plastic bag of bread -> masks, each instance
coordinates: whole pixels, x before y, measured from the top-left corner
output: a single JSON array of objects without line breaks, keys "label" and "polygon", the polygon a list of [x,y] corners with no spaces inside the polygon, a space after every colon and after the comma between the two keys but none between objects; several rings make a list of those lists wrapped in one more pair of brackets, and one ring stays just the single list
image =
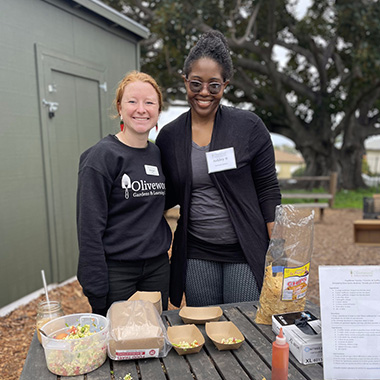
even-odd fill
[{"label": "plastic bag of bread", "polygon": [[255,321],[256,323],[272,325],[272,315],[293,312],[304,311],[305,307],[310,268],[311,259],[313,247],[314,225],[314,211],[301,208],[296,208],[291,205],[279,205],[276,209],[275,222],[266,257],[264,280],[259,301],[259,305]]},{"label": "plastic bag of bread", "polygon": [[114,360],[127,360],[143,358],[150,358],[165,357],[172,347],[168,338],[165,326],[156,308],[151,302],[143,300],[137,300],[135,301],[126,301],[116,302],[112,304],[107,313],[107,317],[110,322],[110,327],[108,349],[108,356]]}]

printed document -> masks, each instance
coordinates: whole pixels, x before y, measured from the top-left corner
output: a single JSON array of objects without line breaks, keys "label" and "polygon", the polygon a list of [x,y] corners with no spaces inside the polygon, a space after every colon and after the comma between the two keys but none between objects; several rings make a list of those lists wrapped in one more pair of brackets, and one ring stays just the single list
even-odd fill
[{"label": "printed document", "polygon": [[319,266],[319,273],[323,358],[324,380],[341,379],[347,380],[354,379],[368,380],[380,379],[380,266]]}]

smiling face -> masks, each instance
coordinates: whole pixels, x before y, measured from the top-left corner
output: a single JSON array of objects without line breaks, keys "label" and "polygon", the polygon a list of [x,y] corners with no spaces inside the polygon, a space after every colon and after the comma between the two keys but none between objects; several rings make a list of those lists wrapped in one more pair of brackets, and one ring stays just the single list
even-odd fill
[{"label": "smiling face", "polygon": [[124,122],[124,130],[125,134],[133,136],[141,135],[146,136],[148,135],[150,130],[157,124],[159,113],[159,101],[157,92],[150,83],[139,81],[135,81],[128,84],[125,88],[120,102],[118,106],[119,113],[122,117]]},{"label": "smiling face", "polygon": [[[228,81],[223,84],[222,67],[215,61],[209,58],[201,58],[192,64],[191,70],[185,83],[189,103],[191,107],[193,117],[204,119],[214,118],[216,112],[225,88],[228,83]],[[191,91],[189,81],[195,80],[204,83],[200,92],[196,93]],[[208,83],[218,83],[222,84],[220,92],[214,95],[209,92],[207,86]]]}]

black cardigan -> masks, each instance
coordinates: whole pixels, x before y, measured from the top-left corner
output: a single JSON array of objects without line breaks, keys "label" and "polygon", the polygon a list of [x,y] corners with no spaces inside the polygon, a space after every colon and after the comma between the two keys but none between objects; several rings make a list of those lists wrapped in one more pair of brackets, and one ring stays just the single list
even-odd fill
[{"label": "black cardigan", "polygon": [[[262,285],[264,274],[265,257],[269,241],[266,223],[274,221],[276,206],[281,203],[281,195],[277,179],[275,167],[274,152],[269,132],[259,117],[251,112],[231,107],[219,106],[216,114],[210,146],[210,151],[233,147],[235,152],[237,169],[228,170],[210,174],[212,180],[219,191],[225,204],[238,239],[248,263],[256,278],[260,289]],[[170,296],[171,303],[178,307],[181,302],[185,283],[187,248],[187,229],[191,196],[192,179],[191,156],[192,137],[191,128],[191,111],[188,111],[164,127],[160,132],[157,138],[156,143],[161,150],[163,169],[166,179],[166,209],[180,204],[180,216],[174,236],[171,261]]]}]

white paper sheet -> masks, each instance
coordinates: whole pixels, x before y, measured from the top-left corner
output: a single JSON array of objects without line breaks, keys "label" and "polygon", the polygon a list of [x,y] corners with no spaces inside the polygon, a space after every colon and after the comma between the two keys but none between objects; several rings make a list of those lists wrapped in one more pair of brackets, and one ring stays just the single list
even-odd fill
[{"label": "white paper sheet", "polygon": [[368,380],[380,379],[380,266],[319,266],[320,303],[321,311],[323,358],[324,380],[341,379],[347,380],[354,379]]}]

